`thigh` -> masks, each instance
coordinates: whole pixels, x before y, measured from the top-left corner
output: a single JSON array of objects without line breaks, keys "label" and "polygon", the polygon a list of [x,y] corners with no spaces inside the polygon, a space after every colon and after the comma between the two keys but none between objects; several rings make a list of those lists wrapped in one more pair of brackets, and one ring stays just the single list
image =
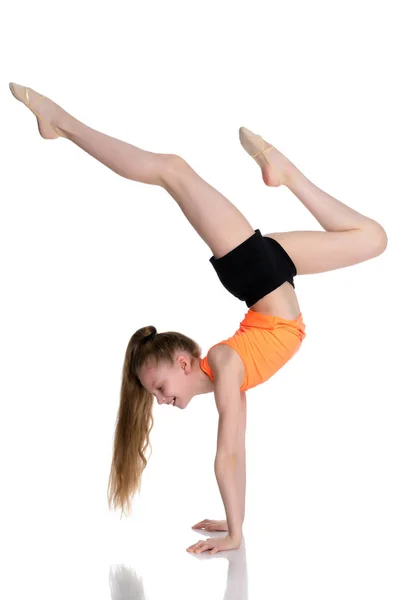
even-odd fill
[{"label": "thigh", "polygon": [[163,174],[163,186],[169,194],[173,197],[192,226],[209,247],[215,258],[223,257],[254,234],[254,229],[246,218],[233,203],[199,176],[181,157],[175,156],[169,162]]},{"label": "thigh", "polygon": [[298,275],[321,273],[353,265],[364,261],[376,256],[383,239],[368,229],[364,229],[338,232],[312,231],[297,231],[277,233],[271,233],[263,236],[273,238],[283,247],[295,265]]}]

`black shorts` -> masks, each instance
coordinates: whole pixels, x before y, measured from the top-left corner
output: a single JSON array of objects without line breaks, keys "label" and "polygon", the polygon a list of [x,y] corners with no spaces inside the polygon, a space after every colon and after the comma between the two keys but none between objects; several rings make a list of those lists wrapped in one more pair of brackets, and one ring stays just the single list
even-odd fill
[{"label": "black shorts", "polygon": [[224,287],[239,300],[245,301],[247,306],[250,307],[267,294],[271,292],[287,281],[295,288],[293,279],[298,273],[292,260],[280,244],[272,238],[262,236],[260,230],[256,229],[253,235],[227,254],[217,259],[213,256],[209,259]]}]

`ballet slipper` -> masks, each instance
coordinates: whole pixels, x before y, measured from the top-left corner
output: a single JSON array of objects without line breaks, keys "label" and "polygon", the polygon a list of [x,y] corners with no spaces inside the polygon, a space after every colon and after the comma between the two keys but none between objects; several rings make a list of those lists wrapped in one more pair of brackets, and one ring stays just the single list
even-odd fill
[{"label": "ballet slipper", "polygon": [[279,182],[278,185],[283,185],[283,179],[282,174],[278,171],[267,157],[267,155],[274,149],[274,146],[270,145],[266,147],[267,142],[259,135],[255,134],[245,127],[241,127],[239,130],[239,136],[241,144],[249,155],[256,160],[257,163],[262,169],[265,165],[262,159],[264,159],[273,170],[278,178]]},{"label": "ballet slipper", "polygon": [[59,137],[64,137],[61,132],[56,126],[52,126],[45,118],[36,112],[41,102],[47,97],[41,94],[35,105],[31,105],[29,95],[28,88],[11,82],[9,86],[11,92],[16,99],[26,105],[35,115],[38,121],[39,132],[44,139],[55,139]]}]

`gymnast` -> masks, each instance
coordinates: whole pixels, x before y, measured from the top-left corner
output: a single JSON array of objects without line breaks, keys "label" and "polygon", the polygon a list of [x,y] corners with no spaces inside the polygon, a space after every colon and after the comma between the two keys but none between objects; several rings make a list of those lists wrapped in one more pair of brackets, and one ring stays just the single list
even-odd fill
[{"label": "gymnast", "polygon": [[319,273],[350,266],[380,255],[387,248],[387,235],[381,224],[347,206],[316,186],[287,158],[274,146],[244,127],[239,128],[239,138],[243,147],[259,166],[264,183],[269,187],[287,186],[320,224],[324,231],[301,231],[261,234],[229,200],[199,176],[183,158],[177,155],[149,152],[99,132],[79,121],[50,99],[25,86],[9,83],[12,94],[36,115],[40,135],[46,139],[68,139],[119,175],[130,180],[160,186],[174,199],[192,226],[208,246],[212,255],[209,260],[223,286],[247,306],[247,311],[237,330],[232,336],[213,345],[203,357],[198,343],[184,334],[173,331],[159,332],[151,325],[138,329],[129,340],[124,358],[118,415],[116,421],[112,462],[108,488],[109,507],[129,508],[131,498],[140,490],[142,473],[147,464],[145,455],[153,422],[153,397],[160,404],[185,409],[194,396],[213,392],[219,416],[217,443],[214,470],[226,513],[226,521],[203,519],[191,528],[207,531],[227,531],[226,537],[202,539],[188,548],[188,552],[218,552],[240,548],[245,509],[246,466],[245,459],[246,391],[265,382],[288,362],[299,349],[305,336],[305,326],[295,290],[294,276]]}]

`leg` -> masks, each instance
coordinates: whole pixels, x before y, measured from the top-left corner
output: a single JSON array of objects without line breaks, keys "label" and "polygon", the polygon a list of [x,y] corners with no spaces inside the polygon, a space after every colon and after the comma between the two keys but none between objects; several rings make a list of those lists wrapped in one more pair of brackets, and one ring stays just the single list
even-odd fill
[{"label": "leg", "polygon": [[377,256],[383,252],[387,245],[387,236],[382,226],[375,221],[355,211],[319,188],[306,178],[294,165],[289,172],[286,185],[300,200],[326,231],[301,231],[267,234],[282,245],[292,259],[296,266],[298,274],[313,274],[350,266],[370,259]]},{"label": "leg", "polygon": [[254,234],[254,230],[243,214],[224,196],[204,180],[180,157],[174,156],[162,174],[163,186],[176,201],[188,220],[207,244],[215,257],[220,258]]},{"label": "leg", "polygon": [[326,231],[303,231],[267,234],[282,245],[295,264],[299,275],[317,273],[336,269],[359,263],[377,256],[383,252],[387,245],[387,236],[382,226],[375,221],[355,211],[319,188],[310,181],[281,153],[258,135],[243,127],[239,131],[240,140],[244,148],[255,160],[261,169],[263,179],[266,185],[275,187],[284,184],[294,193]]},{"label": "leg", "polygon": [[[39,129],[43,137],[57,138],[57,134],[70,140],[93,157],[121,176],[131,180],[164,187],[175,200],[193,227],[206,243],[216,258],[224,255],[254,234],[254,230],[242,213],[225,197],[205,181],[181,158],[175,155],[151,153],[99,132],[83,124],[49,99],[38,94],[29,87],[29,101],[27,105],[38,118]],[[26,104],[25,93],[27,88],[13,84],[12,89],[14,96]]]},{"label": "leg", "polygon": [[57,125],[71,141],[118,174],[131,180],[163,187],[175,200],[188,220],[210,249],[216,258],[224,255],[254,234],[254,230],[242,213],[224,196],[200,177],[183,159],[175,155],[154,153],[143,150],[94,130],[73,118],[69,117]]}]

